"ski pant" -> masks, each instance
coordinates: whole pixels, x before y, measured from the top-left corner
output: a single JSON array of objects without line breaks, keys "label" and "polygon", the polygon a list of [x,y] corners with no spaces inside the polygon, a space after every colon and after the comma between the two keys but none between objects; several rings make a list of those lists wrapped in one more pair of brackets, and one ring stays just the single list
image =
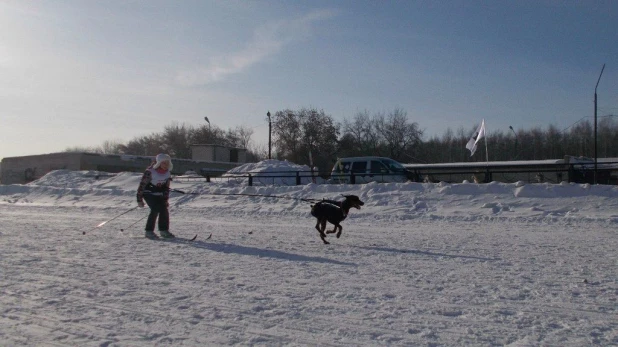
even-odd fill
[{"label": "ski pant", "polygon": [[159,231],[169,231],[169,212],[167,207],[166,202],[163,196],[156,195],[144,194],[144,199],[150,209],[150,213],[147,220],[145,231],[154,231],[156,221],[158,216],[158,227]]}]

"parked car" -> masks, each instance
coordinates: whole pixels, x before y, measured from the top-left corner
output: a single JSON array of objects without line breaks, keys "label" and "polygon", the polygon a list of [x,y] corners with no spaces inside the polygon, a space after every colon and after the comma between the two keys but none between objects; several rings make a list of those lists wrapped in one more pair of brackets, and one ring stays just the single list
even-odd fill
[{"label": "parked car", "polygon": [[351,157],[347,158],[340,158],[335,164],[331,173],[331,181],[334,183],[351,183],[353,184],[373,182],[384,182],[388,183],[395,182],[400,183],[413,179],[413,174],[400,163],[392,159],[384,157]]}]

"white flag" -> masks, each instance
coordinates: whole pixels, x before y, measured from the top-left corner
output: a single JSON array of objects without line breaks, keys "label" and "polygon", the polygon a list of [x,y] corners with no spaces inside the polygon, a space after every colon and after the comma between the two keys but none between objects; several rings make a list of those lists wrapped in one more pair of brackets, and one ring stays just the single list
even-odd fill
[{"label": "white flag", "polygon": [[485,126],[484,119],[483,119],[480,126],[470,139],[466,145],[466,148],[470,150],[471,152],[471,156],[473,156],[477,148],[477,145],[480,140],[485,136]]}]

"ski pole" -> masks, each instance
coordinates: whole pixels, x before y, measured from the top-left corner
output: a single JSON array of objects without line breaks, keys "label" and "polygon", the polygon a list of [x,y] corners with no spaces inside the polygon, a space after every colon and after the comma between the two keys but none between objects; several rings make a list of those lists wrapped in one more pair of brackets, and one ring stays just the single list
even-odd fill
[{"label": "ski pole", "polygon": [[134,222],[130,225],[128,227],[122,228],[119,230],[122,232],[125,230],[123,229],[128,229],[130,228],[144,219],[149,215],[147,213],[145,216]]},{"label": "ski pole", "polygon": [[189,194],[198,195],[201,193],[193,192],[186,192],[181,190],[175,189],[171,189],[168,191],[173,192],[174,192],[182,194]]},{"label": "ski pole", "polygon": [[[104,225],[109,222],[114,220],[138,208],[140,206],[136,206],[132,208],[110,219],[102,222],[93,228],[89,230],[86,230],[89,232],[98,228]],[[83,235],[85,235],[87,231],[83,231]]]}]

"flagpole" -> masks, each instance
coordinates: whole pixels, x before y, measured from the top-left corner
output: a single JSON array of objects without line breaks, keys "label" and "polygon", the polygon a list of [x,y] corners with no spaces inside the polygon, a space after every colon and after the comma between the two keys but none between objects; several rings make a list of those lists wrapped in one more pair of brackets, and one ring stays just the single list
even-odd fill
[{"label": "flagpole", "polygon": [[489,183],[491,179],[488,177],[491,177],[488,166],[489,165],[488,160],[488,155],[487,136],[488,138],[487,128],[485,124],[484,125],[484,120],[483,118],[484,132],[484,137],[486,149],[486,175],[488,175],[485,179],[486,183]]},{"label": "flagpole", "polygon": [[488,154],[487,137],[487,129],[485,126],[485,137],[484,135],[486,150],[486,162],[488,165]]}]

